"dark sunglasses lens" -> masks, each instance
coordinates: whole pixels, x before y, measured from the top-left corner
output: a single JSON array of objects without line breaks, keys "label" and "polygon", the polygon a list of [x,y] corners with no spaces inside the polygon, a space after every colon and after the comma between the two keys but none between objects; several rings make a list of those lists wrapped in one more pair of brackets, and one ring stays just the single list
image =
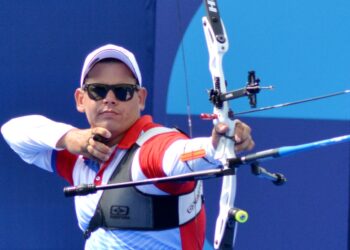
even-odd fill
[{"label": "dark sunglasses lens", "polygon": [[114,87],[113,90],[115,96],[118,100],[123,101],[128,101],[132,99],[133,98],[134,90],[136,89],[130,86],[117,86],[119,87]]},{"label": "dark sunglasses lens", "polygon": [[90,98],[94,100],[100,100],[106,97],[108,90],[107,88],[103,86],[99,86],[93,85],[92,84],[87,86],[87,91]]},{"label": "dark sunglasses lens", "polygon": [[114,94],[116,99],[120,101],[128,101],[132,99],[135,91],[137,90],[137,87],[132,85],[120,86],[114,86],[99,84],[88,84],[90,85],[85,85],[85,88],[84,88],[87,92],[89,97],[93,100],[98,101],[104,99],[107,95],[110,90],[112,90]]}]

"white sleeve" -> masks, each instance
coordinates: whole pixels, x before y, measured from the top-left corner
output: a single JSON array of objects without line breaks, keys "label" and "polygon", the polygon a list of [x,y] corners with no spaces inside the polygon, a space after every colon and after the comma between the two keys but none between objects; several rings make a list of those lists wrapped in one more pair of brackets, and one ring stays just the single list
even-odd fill
[{"label": "white sleeve", "polygon": [[[209,169],[217,168],[221,164],[220,161],[214,159],[215,148],[212,145],[211,137],[199,137],[199,138],[180,140],[175,141],[166,151],[164,155],[163,162],[163,169],[166,175],[174,175]],[[205,155],[201,157],[185,160],[183,160],[183,155],[191,152],[195,152],[198,151],[202,151]]]},{"label": "white sleeve", "polygon": [[56,144],[63,135],[73,128],[71,125],[66,124],[53,121],[41,115],[29,115],[12,119],[6,123],[1,128],[1,132],[9,145],[24,161],[30,164],[34,164],[49,171],[52,171],[51,162],[52,149],[56,149]]}]

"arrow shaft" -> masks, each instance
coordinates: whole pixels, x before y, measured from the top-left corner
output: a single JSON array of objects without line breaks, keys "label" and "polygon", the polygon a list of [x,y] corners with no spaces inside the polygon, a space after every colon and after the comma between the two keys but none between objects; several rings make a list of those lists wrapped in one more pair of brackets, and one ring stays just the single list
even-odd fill
[{"label": "arrow shaft", "polygon": [[350,93],[350,90],[345,90],[343,91],[337,92],[321,96],[310,98],[305,99],[292,102],[288,102],[286,103],[280,104],[264,107],[241,112],[235,113],[235,115],[241,115],[253,113],[263,111],[290,106],[308,102],[324,99],[341,95],[348,94]]}]

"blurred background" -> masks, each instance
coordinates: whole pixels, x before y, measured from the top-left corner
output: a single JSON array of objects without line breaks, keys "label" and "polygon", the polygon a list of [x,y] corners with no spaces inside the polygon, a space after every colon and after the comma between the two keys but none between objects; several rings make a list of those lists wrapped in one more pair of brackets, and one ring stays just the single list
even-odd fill
[{"label": "blurred background", "polygon": [[[200,120],[198,114],[213,111],[206,92],[212,85],[208,65],[208,54],[200,20],[205,13],[201,0],[108,0],[104,1],[34,0],[30,1],[18,0],[8,1],[0,0],[1,100],[0,125],[13,117],[29,114],[39,114],[83,128],[87,126],[84,116],[76,111],[73,96],[74,91],[79,85],[80,71],[87,52],[107,43],[119,44],[134,52],[138,60],[149,95],[145,113],[152,114],[157,122],[189,132],[188,111],[189,106],[193,136],[207,136],[211,130],[211,122]],[[252,0],[241,1],[217,0],[230,42],[230,48],[224,59],[224,70],[229,90],[240,88],[246,84],[248,71],[254,69],[261,80],[261,85],[273,85],[275,90],[262,92],[258,97],[258,107],[293,101],[349,89],[350,27],[350,2],[345,0],[264,1]],[[349,249],[349,209],[350,147],[347,143],[263,163],[270,171],[283,173],[289,181],[283,186],[277,186],[251,175],[249,165],[239,168],[236,206],[248,211],[250,217],[247,223],[239,226],[236,244],[238,250],[310,249],[327,250],[331,249],[344,250]],[[0,249],[83,249],[84,241],[75,216],[73,199],[64,197],[62,190],[68,184],[57,176],[22,162],[0,137],[0,163],[2,170],[0,181],[3,187],[3,199],[0,206]],[[350,96],[342,95],[331,99],[237,117],[252,126],[256,146],[253,152],[265,149],[304,143],[350,133]],[[206,250],[211,248],[218,209],[221,180],[205,180],[205,193],[208,217]],[[249,110],[248,100],[244,99],[230,103],[235,112]]]}]

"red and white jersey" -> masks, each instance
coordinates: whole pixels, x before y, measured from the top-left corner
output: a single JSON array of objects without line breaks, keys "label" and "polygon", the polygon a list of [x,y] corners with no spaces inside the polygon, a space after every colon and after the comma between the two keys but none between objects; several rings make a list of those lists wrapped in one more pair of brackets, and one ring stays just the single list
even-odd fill
[{"label": "red and white jersey", "polygon": [[[27,163],[36,165],[48,171],[56,173],[64,178],[72,185],[86,184],[93,183],[97,185],[106,184],[123,156],[143,132],[160,125],[153,123],[151,116],[143,116],[130,128],[119,144],[115,146],[113,154],[107,162],[100,164],[78,155],[74,155],[67,151],[56,148],[57,141],[73,127],[67,124],[56,122],[39,115],[31,115],[13,119],[2,126],[1,130],[5,139],[13,150]],[[154,136],[143,144],[136,152],[131,169],[132,180],[140,180],[150,178],[169,176],[218,167],[220,163],[213,158],[214,152],[210,137],[189,139],[181,133],[173,131]],[[198,216],[189,222],[177,228],[159,231],[115,230],[97,229],[86,242],[85,249],[203,249],[205,237],[205,212],[203,208]],[[84,231],[88,226],[103,191],[98,191],[97,193],[84,196],[75,196],[75,206],[79,227]],[[196,182],[186,182],[181,184],[169,183],[142,186],[136,187],[142,192],[149,194],[159,195],[180,194],[187,193],[193,190]]]}]

